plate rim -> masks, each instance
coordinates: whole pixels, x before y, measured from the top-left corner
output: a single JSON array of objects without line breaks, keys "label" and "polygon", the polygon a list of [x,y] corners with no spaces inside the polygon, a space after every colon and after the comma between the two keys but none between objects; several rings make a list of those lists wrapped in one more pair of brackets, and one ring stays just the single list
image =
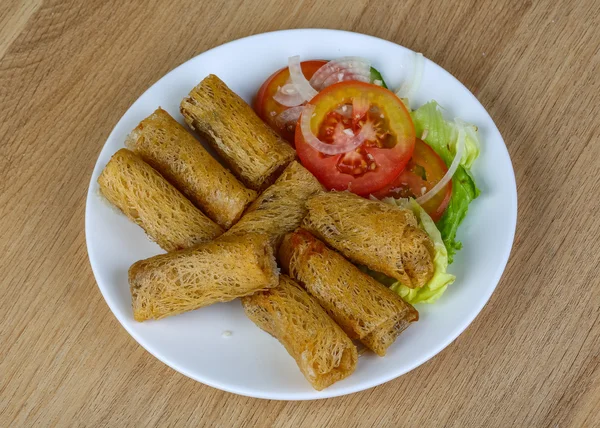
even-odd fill
[{"label": "plate rim", "polygon": [[228,384],[219,384],[190,371],[173,361],[169,361],[156,353],[136,332],[132,330],[115,309],[99,282],[99,269],[90,240],[91,236],[89,214],[92,199],[96,197],[96,193],[93,189],[95,178],[100,167],[98,161],[107,149],[107,142],[111,140],[129,110],[147,93],[164,79],[201,55],[228,47],[237,43],[255,38],[286,33],[330,33],[358,35],[367,39],[411,51],[409,48],[385,39],[353,31],[319,28],[296,28],[257,33],[249,36],[237,38],[199,53],[173,68],[143,91],[124,112],[107,137],[96,159],[91,175],[86,198],[85,215],[85,235],[88,257],[97,286],[112,313],[122,326],[134,340],[148,352],[164,364],[187,377],[211,387],[231,393],[254,398],[291,401],[316,400],[341,396],[367,390],[383,384],[406,374],[432,359],[456,340],[472,323],[481,313],[496,289],[505,270],[513,248],[518,216],[518,196],[514,169],[507,146],[495,122],[487,110],[475,96],[458,78],[430,59],[425,58],[436,67],[437,71],[448,75],[460,85],[466,94],[471,97],[482,107],[502,142],[503,154],[507,159],[510,172],[511,203],[509,223],[510,229],[510,244],[501,254],[501,263],[497,265],[494,273],[489,278],[492,285],[487,293],[483,294],[479,305],[473,307],[472,315],[461,320],[459,327],[428,354],[416,360],[400,373],[390,372],[391,374],[357,385],[333,391],[329,394],[327,389],[320,391],[281,393],[264,392],[259,389],[251,390],[245,387],[232,387]]}]

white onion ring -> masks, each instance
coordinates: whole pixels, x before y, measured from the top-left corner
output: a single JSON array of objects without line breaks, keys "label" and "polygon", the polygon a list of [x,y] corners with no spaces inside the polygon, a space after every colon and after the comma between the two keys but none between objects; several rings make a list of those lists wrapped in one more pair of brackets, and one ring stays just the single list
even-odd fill
[{"label": "white onion ring", "polygon": [[309,83],[316,89],[323,89],[323,84],[327,78],[331,76],[332,74],[342,72],[348,69],[356,69],[356,74],[365,75],[368,73],[370,78],[370,70],[371,66],[369,61],[360,57],[343,57],[336,60],[329,61],[316,71]]},{"label": "white onion ring", "polygon": [[362,73],[361,71],[354,69],[349,69],[334,73],[327,77],[320,87],[321,90],[336,83],[344,81],[358,81],[368,83],[370,82],[370,70],[366,73]]},{"label": "white onion ring", "polygon": [[342,57],[328,62],[315,72],[311,79],[311,85],[320,84],[329,76],[333,73],[352,68],[363,72],[367,70],[370,71],[370,62],[366,59],[358,57]]},{"label": "white onion ring", "polygon": [[395,94],[400,98],[405,98],[410,101],[413,97],[420,86],[422,80],[424,65],[424,59],[422,53],[413,52],[413,70],[410,78],[405,80]]},{"label": "white onion ring", "polygon": [[295,125],[299,118],[305,106],[295,106],[290,108],[283,111],[276,116],[275,121],[280,127],[288,127],[291,123]]},{"label": "white onion ring", "polygon": [[301,105],[305,101],[301,95],[298,92],[294,84],[293,84],[289,78],[285,85],[279,88],[277,92],[274,94],[273,99],[280,104],[287,107],[293,107]]},{"label": "white onion ring", "polygon": [[310,122],[316,106],[307,103],[302,113],[300,121],[301,131],[303,135],[305,142],[318,151],[327,155],[335,155],[349,152],[361,146],[365,140],[365,134],[362,129],[358,134],[344,138],[344,142],[340,144],[332,144],[324,143],[316,137],[312,131]]},{"label": "white onion ring", "polygon": [[437,184],[431,189],[428,192],[416,199],[417,203],[422,205],[431,199],[449,183],[457,169],[461,161],[465,143],[465,138],[466,132],[463,124],[455,119],[455,123],[458,128],[458,137],[455,156],[447,172]]},{"label": "white onion ring", "polygon": [[288,57],[288,66],[292,82],[300,96],[306,101],[309,101],[317,95],[318,93],[311,85],[304,75],[302,71],[300,62],[300,58],[297,54],[297,56]]}]

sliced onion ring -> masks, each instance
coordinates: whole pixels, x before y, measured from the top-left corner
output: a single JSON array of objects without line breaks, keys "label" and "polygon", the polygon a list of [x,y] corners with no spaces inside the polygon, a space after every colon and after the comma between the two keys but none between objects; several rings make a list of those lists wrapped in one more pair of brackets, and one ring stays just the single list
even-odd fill
[{"label": "sliced onion ring", "polygon": [[338,59],[330,61],[325,64],[315,72],[310,81],[310,84],[317,89],[323,89],[325,80],[331,76],[332,74],[342,72],[348,69],[354,69],[353,74],[368,75],[369,78],[371,65],[367,59],[359,57],[343,57]]},{"label": "sliced onion ring", "polygon": [[405,98],[410,101],[414,96],[420,86],[422,79],[424,67],[424,59],[422,53],[413,52],[413,68],[411,76],[403,82],[399,89],[397,90],[396,95],[400,98]]},{"label": "sliced onion ring", "polygon": [[327,155],[335,155],[350,152],[361,146],[365,140],[365,136],[363,130],[355,135],[346,137],[344,143],[338,144],[332,144],[324,143],[315,136],[311,128],[311,119],[315,109],[315,106],[308,104],[304,107],[301,117],[300,122],[301,131],[305,142],[318,151]]},{"label": "sliced onion ring", "polygon": [[460,120],[455,120],[455,123],[458,129],[458,137],[456,147],[456,154],[447,172],[437,184],[431,189],[428,192],[416,199],[417,203],[422,205],[431,199],[449,183],[457,169],[461,161],[465,143],[465,137],[466,133],[464,124]]},{"label": "sliced onion ring", "polygon": [[342,57],[328,62],[315,72],[311,79],[311,84],[320,84],[329,76],[334,72],[336,72],[347,69],[354,69],[363,71],[368,70],[370,71],[370,61],[364,58],[358,57]]},{"label": "sliced onion ring", "polygon": [[276,116],[275,121],[279,126],[283,128],[293,124],[295,125],[299,118],[305,106],[295,106],[290,108],[283,111]]},{"label": "sliced onion ring", "polygon": [[311,85],[304,75],[301,68],[300,58],[297,54],[297,56],[288,57],[288,66],[292,82],[295,87],[297,91],[302,97],[305,101],[309,101],[317,95],[318,93]]},{"label": "sliced onion ring", "polygon": [[328,77],[325,80],[319,88],[321,90],[336,83],[343,81],[358,81],[368,83],[370,82],[370,69],[368,72],[364,73],[355,69],[349,69],[337,72],[332,74]]},{"label": "sliced onion ring", "polygon": [[303,98],[298,92],[295,86],[291,81],[291,79],[288,79],[288,82],[278,89],[278,91],[274,94],[273,99],[278,103],[284,106],[289,107],[294,107],[303,104],[305,100]]}]

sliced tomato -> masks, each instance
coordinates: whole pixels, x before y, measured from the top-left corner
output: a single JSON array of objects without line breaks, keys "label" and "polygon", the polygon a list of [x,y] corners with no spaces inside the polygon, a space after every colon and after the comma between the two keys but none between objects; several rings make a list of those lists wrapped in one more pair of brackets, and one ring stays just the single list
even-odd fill
[{"label": "sliced tomato", "polygon": [[335,144],[344,138],[338,138],[341,132],[355,135],[366,127],[368,138],[360,147],[350,152],[334,155],[324,155],[305,141],[300,125],[296,127],[295,145],[298,155],[303,165],[316,176],[327,189],[348,190],[359,195],[367,196],[390,183],[405,167],[412,155],[415,141],[415,132],[412,120],[402,101],[392,92],[378,85],[352,81],[336,83],[326,88],[309,102],[316,107],[310,123],[312,132],[324,143]]},{"label": "sliced tomato", "polygon": [[[258,91],[254,104],[254,108],[259,117],[280,134],[284,138],[293,144],[294,140],[295,122],[291,123],[286,123],[278,119],[280,114],[289,108],[278,103],[273,97],[280,87],[284,86],[290,77],[289,69],[286,67],[277,71],[266,80]],[[302,62],[301,66],[303,73],[307,79],[310,79],[317,70],[327,63],[327,61],[315,60]]]},{"label": "sliced tomato", "polygon": [[[438,183],[447,172],[447,166],[432,148],[420,139],[416,139],[413,155],[406,167],[393,181],[373,194],[376,198],[381,199],[386,197],[403,198],[411,197],[416,198],[426,193]],[[432,198],[422,205],[426,212],[436,221],[440,219],[448,205],[452,194],[452,183],[451,181]]]}]

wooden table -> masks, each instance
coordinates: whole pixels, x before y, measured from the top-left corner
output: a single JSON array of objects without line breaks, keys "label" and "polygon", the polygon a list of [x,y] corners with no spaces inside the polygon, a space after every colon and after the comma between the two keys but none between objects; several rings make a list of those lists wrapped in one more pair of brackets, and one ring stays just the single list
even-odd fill
[{"label": "wooden table", "polygon": [[[600,426],[600,106],[600,2],[595,0],[557,1],[322,1],[200,1],[132,2],[114,1],[3,0],[0,6],[0,406],[0,426],[60,425],[115,426],[269,426],[546,427]],[[291,27],[326,27],[357,31],[388,39],[423,53],[460,79],[489,111],[504,136],[514,164],[519,190],[519,221],[513,254],[496,292],[475,322],[450,346],[427,364],[390,383],[349,396],[312,402],[281,402],[250,399],[215,390],[182,376],[147,353],[121,327],[100,295],[89,265],[84,238],[84,202],[90,175],[98,154],[114,124],[141,93],[172,68],[207,49],[250,34]]]}]

